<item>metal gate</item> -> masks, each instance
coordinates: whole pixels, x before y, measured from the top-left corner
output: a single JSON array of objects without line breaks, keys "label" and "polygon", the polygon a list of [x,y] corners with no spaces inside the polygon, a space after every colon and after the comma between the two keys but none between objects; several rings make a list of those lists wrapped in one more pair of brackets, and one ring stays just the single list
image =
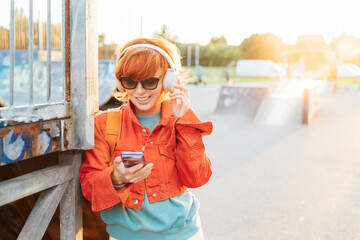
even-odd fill
[{"label": "metal gate", "polygon": [[[60,56],[62,68],[57,76],[61,81],[54,86],[54,75],[51,68],[52,58],[56,55],[54,43],[54,33],[51,22],[51,5],[56,1],[46,0],[41,2],[47,6],[46,23],[46,48],[33,45],[40,42],[34,39],[34,24],[33,0],[28,0],[28,33],[25,38],[28,43],[27,52],[27,60],[28,78],[26,83],[19,83],[15,62],[16,52],[16,4],[15,0],[9,0],[10,17],[9,40],[9,77],[6,81],[7,90],[7,107],[0,107],[0,168],[12,163],[54,152],[59,152],[59,164],[7,180],[0,182],[0,207],[7,204],[36,193],[41,193],[32,211],[20,233],[17,239],[41,239],[57,207],[60,203],[60,239],[82,239],[82,215],[81,196],[79,182],[79,170],[81,163],[81,154],[83,150],[92,148],[94,143],[94,134],[93,129],[94,113],[98,108],[96,13],[96,0],[60,0],[61,8],[54,10],[61,14],[61,39]],[[46,81],[40,81],[34,76],[34,50],[43,57],[42,64],[46,64]],[[27,103],[17,104],[15,99],[27,97]],[[61,97],[53,98],[54,89],[60,92]],[[42,37],[36,34],[37,39]],[[23,86],[26,86],[26,94]]]}]

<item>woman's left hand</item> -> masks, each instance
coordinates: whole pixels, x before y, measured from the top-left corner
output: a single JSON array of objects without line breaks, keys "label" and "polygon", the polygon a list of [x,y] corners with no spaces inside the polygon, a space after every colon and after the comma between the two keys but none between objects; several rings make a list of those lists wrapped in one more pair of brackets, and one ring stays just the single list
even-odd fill
[{"label": "woman's left hand", "polygon": [[175,90],[169,95],[171,99],[172,103],[172,111],[175,117],[182,117],[187,111],[190,107],[190,96],[188,88],[182,85],[175,85]]}]

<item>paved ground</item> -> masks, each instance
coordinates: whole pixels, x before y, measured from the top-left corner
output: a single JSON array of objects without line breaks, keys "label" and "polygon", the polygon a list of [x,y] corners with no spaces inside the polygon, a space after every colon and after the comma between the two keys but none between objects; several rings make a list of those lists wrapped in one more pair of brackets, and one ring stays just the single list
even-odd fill
[{"label": "paved ground", "polygon": [[205,137],[207,151],[213,162],[213,177],[207,185],[199,189],[192,190],[202,203],[200,211],[206,240],[240,239],[251,240],[301,240],[343,240],[360,239],[360,92],[336,93],[322,98],[322,108],[310,126],[295,123],[279,126],[259,125],[239,118],[218,116],[213,114],[219,92],[220,86],[190,86],[192,105],[202,120],[211,120],[214,124],[213,135]]}]

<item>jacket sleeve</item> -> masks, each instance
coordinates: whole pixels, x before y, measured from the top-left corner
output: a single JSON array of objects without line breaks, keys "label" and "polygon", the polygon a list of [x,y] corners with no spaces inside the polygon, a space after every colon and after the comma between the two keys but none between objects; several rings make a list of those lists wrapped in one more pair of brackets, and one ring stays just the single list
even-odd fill
[{"label": "jacket sleeve", "polygon": [[178,174],[180,182],[185,186],[191,188],[196,188],[202,186],[208,182],[212,174],[211,163],[205,151],[205,147],[202,136],[211,134],[213,127],[212,122],[206,122],[202,123],[195,114],[191,108],[184,115],[177,120],[175,124],[176,144],[175,151],[174,151],[177,162]]},{"label": "jacket sleeve", "polygon": [[80,183],[84,197],[92,203],[92,211],[99,211],[105,209],[110,209],[115,205],[119,203],[125,203],[128,196],[127,188],[123,188],[119,190],[115,190],[112,183],[110,174],[112,173],[113,167],[109,165],[109,146],[105,139],[106,118],[106,114],[101,114],[95,118],[95,148],[86,151],[86,157],[80,169]]}]

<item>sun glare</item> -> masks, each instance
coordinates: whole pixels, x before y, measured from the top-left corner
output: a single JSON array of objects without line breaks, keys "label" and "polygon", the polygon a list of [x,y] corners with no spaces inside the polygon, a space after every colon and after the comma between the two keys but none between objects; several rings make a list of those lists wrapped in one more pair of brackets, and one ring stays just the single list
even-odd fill
[{"label": "sun glare", "polygon": [[193,1],[187,0],[172,2],[163,0],[147,1],[143,0],[131,1],[124,1],[105,0],[98,6],[98,31],[106,34],[108,42],[122,42],[141,35],[147,37],[151,37],[155,31],[165,24],[179,37],[179,41],[186,43],[197,42],[201,44],[207,44],[212,37],[224,35],[230,44],[237,45],[245,38],[255,33],[272,33],[278,36],[286,43],[294,44],[299,34],[311,34],[322,35],[327,43],[343,32],[356,37],[360,37],[360,30],[356,25],[357,17],[356,4],[355,0],[335,1],[320,0],[316,1],[307,0],[297,1],[275,0],[271,1],[257,0],[244,2],[227,0],[221,1]]}]

